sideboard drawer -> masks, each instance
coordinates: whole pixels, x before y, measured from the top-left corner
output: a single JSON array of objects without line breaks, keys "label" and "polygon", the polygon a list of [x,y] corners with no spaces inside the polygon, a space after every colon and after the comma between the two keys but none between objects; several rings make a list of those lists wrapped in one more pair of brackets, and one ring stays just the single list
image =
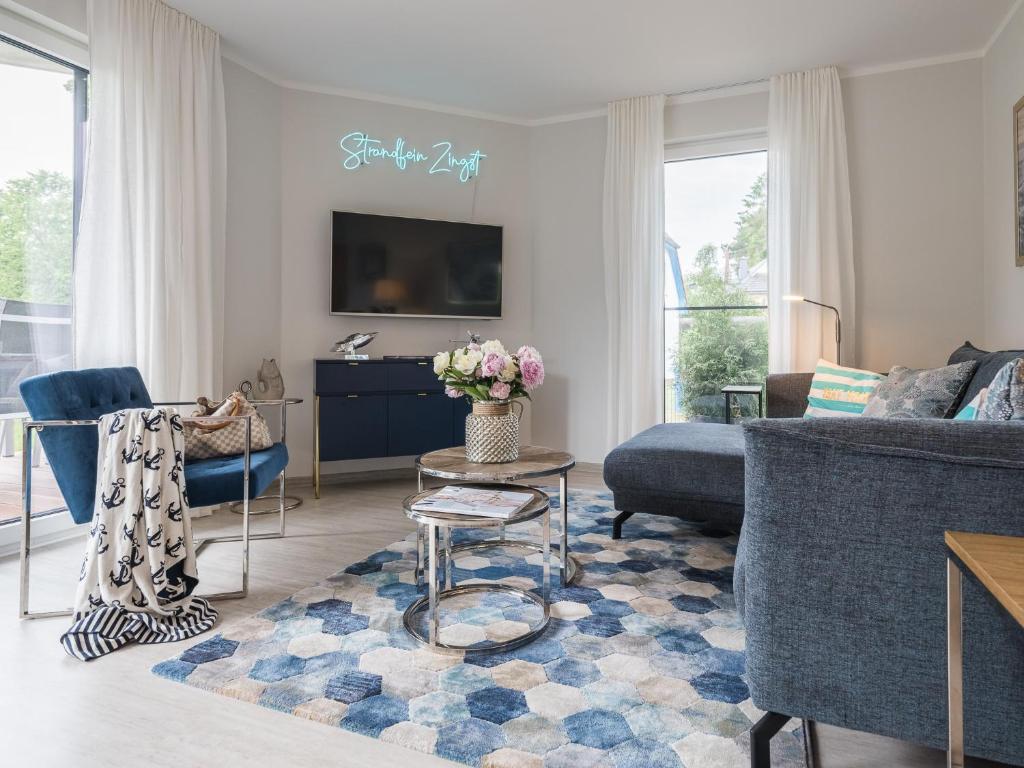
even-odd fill
[{"label": "sideboard drawer", "polygon": [[375,363],[364,363],[357,361],[319,362],[316,365],[316,394],[327,395],[387,391],[387,366]]},{"label": "sideboard drawer", "polygon": [[386,365],[388,373],[388,390],[392,392],[438,392],[443,390],[443,384],[433,372],[433,363],[429,361],[413,361],[415,362],[392,363]]}]

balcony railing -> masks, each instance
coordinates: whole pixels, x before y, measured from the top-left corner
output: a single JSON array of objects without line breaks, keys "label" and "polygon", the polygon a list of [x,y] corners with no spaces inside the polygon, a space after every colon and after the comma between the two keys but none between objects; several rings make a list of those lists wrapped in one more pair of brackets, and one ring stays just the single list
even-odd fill
[{"label": "balcony railing", "polygon": [[[665,307],[665,422],[691,421],[725,422],[725,402],[720,389],[727,384],[760,384],[766,379],[768,364],[768,315],[766,306],[755,304],[721,306]],[[752,417],[757,415],[757,405],[755,397],[737,397],[733,417]]]}]

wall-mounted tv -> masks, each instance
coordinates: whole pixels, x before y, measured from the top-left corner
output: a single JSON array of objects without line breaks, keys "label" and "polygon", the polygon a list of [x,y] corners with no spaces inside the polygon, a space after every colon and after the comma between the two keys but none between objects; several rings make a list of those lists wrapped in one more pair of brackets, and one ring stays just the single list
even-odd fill
[{"label": "wall-mounted tv", "polygon": [[502,309],[502,227],[497,226],[334,211],[332,217],[331,314],[369,314],[413,317],[500,318]]}]

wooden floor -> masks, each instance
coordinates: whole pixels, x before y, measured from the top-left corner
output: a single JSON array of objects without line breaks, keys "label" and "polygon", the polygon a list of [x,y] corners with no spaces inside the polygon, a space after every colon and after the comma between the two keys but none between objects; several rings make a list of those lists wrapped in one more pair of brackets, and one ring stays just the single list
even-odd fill
[{"label": "wooden floor", "polygon": [[[17,562],[10,558],[0,561],[0,656],[3,672],[0,683],[0,764],[15,766],[152,766],[281,767],[324,766],[453,766],[446,761],[158,678],[149,672],[151,665],[180,652],[186,644],[132,647],[87,664],[70,659],[57,643],[67,619],[17,621]],[[303,506],[289,514],[288,539],[253,542],[251,592],[247,599],[217,603],[224,623],[255,612],[408,534],[412,527],[400,512],[399,501],[415,489],[415,480],[326,486],[322,501],[307,499]],[[818,726],[818,768],[938,768],[945,765],[944,754],[872,736]],[[81,556],[81,540],[39,549],[33,558],[33,609],[56,608],[70,604]],[[205,549],[199,559],[204,592],[237,588],[238,549],[234,544],[216,544]],[[196,521],[197,535],[240,524],[238,515],[226,513]],[[595,473],[577,470],[571,474],[570,485],[594,487],[601,481]],[[311,496],[309,488],[289,483],[289,491]],[[272,526],[274,517],[256,518],[256,528]]]}]

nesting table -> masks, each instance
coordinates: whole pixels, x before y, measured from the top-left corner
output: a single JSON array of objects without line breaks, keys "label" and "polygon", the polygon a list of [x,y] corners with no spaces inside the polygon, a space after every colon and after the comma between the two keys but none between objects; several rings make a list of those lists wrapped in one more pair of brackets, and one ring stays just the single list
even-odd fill
[{"label": "nesting table", "polygon": [[963,661],[962,624],[962,582],[965,574],[988,592],[1019,626],[1024,630],[1024,537],[1006,536],[946,531],[944,537],[947,551],[948,711],[948,741],[947,764],[950,768],[964,768]]},{"label": "nesting table", "polygon": [[[558,548],[559,585],[565,587],[576,578],[580,566],[569,552],[567,533],[568,489],[568,473],[575,465],[575,457],[569,453],[539,446],[522,446],[518,461],[492,464],[467,462],[464,449],[461,445],[424,454],[417,459],[419,491],[423,492],[424,476],[470,484],[511,483],[555,475],[559,475],[560,539]],[[536,552],[540,551],[539,545],[528,542],[504,540],[504,526],[498,525],[499,539],[473,543],[472,548],[483,548],[498,545],[527,549]],[[419,525],[417,540],[417,583],[422,586],[425,561],[425,526]]]},{"label": "nesting table", "polygon": [[[509,650],[530,642],[544,632],[550,620],[550,507],[548,496],[540,490],[511,485],[492,485],[474,484],[473,487],[529,493],[533,497],[510,518],[500,518],[447,513],[436,511],[421,512],[413,509],[418,502],[431,496],[435,491],[422,491],[406,499],[403,504],[406,515],[427,532],[427,593],[410,604],[403,616],[404,627],[413,638],[436,652],[458,654],[471,650],[481,653],[494,653]],[[451,546],[451,532],[452,528],[487,528],[523,523],[542,517],[542,543],[537,547],[542,555],[541,595],[512,585],[491,582],[455,585],[452,576],[452,556],[459,551],[476,548],[480,543]],[[541,608],[542,618],[532,624],[526,632],[507,640],[494,640],[470,646],[441,641],[440,606],[442,601],[473,593],[512,594]],[[417,616],[426,610],[427,629],[425,633],[417,626]],[[443,589],[439,586],[439,574],[442,564],[444,572]],[[439,545],[444,542],[445,556],[439,560]]]}]

